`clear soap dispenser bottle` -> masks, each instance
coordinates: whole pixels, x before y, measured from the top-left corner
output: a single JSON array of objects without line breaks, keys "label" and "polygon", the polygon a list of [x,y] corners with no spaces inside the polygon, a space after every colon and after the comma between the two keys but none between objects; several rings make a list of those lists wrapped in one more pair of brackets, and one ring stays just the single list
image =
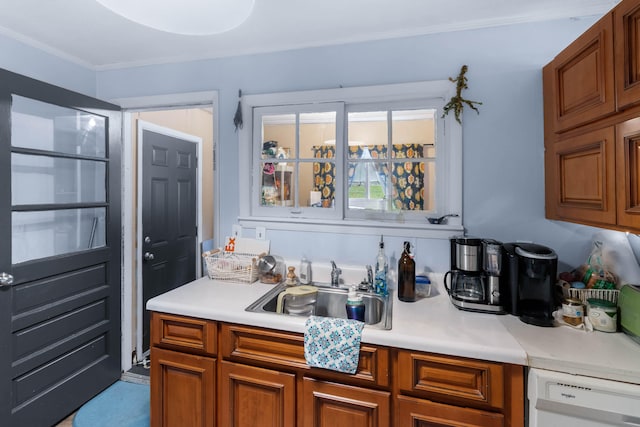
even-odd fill
[{"label": "clear soap dispenser bottle", "polygon": [[374,289],[377,294],[384,296],[388,294],[387,278],[388,268],[388,261],[387,257],[385,253],[383,237],[382,235],[379,244],[379,250],[376,259],[374,281]]}]

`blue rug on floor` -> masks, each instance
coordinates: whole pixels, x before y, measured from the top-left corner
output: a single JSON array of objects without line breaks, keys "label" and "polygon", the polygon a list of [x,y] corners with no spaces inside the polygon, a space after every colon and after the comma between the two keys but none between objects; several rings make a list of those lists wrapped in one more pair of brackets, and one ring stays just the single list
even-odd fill
[{"label": "blue rug on floor", "polygon": [[73,419],[73,427],[148,427],[150,423],[150,385],[139,384],[122,381],[118,381],[81,407]]}]

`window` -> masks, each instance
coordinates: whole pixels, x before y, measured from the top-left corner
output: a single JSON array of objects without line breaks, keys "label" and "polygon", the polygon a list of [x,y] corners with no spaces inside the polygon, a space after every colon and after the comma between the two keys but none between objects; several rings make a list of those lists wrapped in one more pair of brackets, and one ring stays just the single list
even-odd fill
[{"label": "window", "polygon": [[461,130],[459,125],[449,117],[442,118],[442,108],[453,93],[453,84],[445,81],[383,86],[250,96],[243,98],[244,117],[252,117],[252,126],[246,126],[241,132],[240,170],[252,170],[252,178],[239,187],[252,189],[241,197],[241,224],[259,223],[272,228],[295,229],[314,224],[319,229],[352,233],[370,233],[372,227],[385,229],[386,234],[410,235],[425,237],[436,236],[442,231],[461,230],[460,218],[449,218],[447,225],[431,225],[426,218],[461,213]]}]

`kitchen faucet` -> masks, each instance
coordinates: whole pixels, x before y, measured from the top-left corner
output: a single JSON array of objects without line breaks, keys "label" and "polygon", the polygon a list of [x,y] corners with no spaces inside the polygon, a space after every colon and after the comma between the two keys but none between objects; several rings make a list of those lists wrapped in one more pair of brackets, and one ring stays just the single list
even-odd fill
[{"label": "kitchen faucet", "polygon": [[334,287],[339,287],[339,281],[340,275],[342,272],[342,270],[336,266],[335,262],[332,259],[331,263],[332,267],[331,274],[331,286]]}]

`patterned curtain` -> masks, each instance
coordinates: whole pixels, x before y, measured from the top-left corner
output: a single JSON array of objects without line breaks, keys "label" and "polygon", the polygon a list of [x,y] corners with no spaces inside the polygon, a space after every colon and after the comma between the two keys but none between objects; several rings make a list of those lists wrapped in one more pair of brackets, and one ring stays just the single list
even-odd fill
[{"label": "patterned curtain", "polygon": [[[393,158],[399,160],[392,163],[394,168],[391,178],[392,182],[392,192],[393,202],[396,209],[409,210],[423,210],[424,204],[424,190],[423,185],[425,169],[424,162],[414,162],[407,160],[414,158],[419,158],[423,156],[423,146],[420,144],[404,144],[400,145],[394,145],[392,154]],[[403,162],[400,162],[401,159],[407,159]]]},{"label": "patterned curtain", "polygon": [[[321,194],[322,207],[329,207],[333,205],[335,190],[334,180],[335,176],[335,162],[314,162],[313,165],[314,185],[313,186],[315,191],[319,191]],[[335,159],[335,146],[314,146],[313,148],[314,158],[323,159]]]},{"label": "patterned curtain", "polygon": [[[392,160],[393,170],[391,174],[392,192],[392,201],[396,209],[409,210],[423,210],[424,201],[422,184],[424,179],[424,162],[399,161],[403,159],[419,158],[423,156],[423,146],[419,144],[400,144],[393,147]],[[321,163],[317,162],[313,164],[314,178],[314,191],[321,191],[321,198],[324,206],[326,202],[332,203],[335,191],[335,163]],[[314,158],[334,158],[335,146],[313,146]],[[387,154],[387,145],[373,145],[367,147],[373,159],[386,158]],[[386,186],[386,180],[389,173],[387,164],[375,164],[381,182]],[[349,146],[349,158],[362,158],[363,146]],[[350,163],[348,170],[349,185],[351,184],[355,174],[355,163]]]}]

